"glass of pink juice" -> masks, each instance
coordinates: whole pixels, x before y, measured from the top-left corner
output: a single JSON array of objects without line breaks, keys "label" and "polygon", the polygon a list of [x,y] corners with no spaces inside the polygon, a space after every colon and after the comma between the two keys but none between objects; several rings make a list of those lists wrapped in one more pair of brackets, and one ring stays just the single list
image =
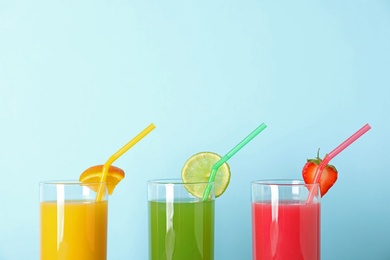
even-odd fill
[{"label": "glass of pink juice", "polygon": [[[300,180],[260,180],[251,182],[252,200],[252,236],[253,260],[280,260],[284,259],[293,260],[320,260],[320,193],[318,184],[306,184]],[[315,195],[313,200],[308,201],[308,196],[311,189]]]},{"label": "glass of pink juice", "polygon": [[107,244],[107,222],[108,196],[106,192],[100,201],[96,201],[96,191],[100,188],[106,191],[106,183],[86,183],[74,182],[40,182],[40,260],[106,260]]}]

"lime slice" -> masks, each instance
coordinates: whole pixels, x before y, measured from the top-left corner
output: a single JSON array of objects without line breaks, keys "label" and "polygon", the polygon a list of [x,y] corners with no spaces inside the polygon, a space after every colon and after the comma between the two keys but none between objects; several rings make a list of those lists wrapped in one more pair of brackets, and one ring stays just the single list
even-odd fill
[{"label": "lime slice", "polygon": [[[190,157],[185,163],[182,169],[181,176],[184,183],[204,182],[208,182],[210,175],[212,167],[222,157],[217,154],[212,152],[200,152]],[[216,174],[214,182],[214,186],[215,196],[218,197],[222,195],[225,191],[230,181],[231,174],[229,165],[225,163],[220,166]],[[189,185],[185,188],[193,195],[202,199],[205,187],[199,186]]]}]

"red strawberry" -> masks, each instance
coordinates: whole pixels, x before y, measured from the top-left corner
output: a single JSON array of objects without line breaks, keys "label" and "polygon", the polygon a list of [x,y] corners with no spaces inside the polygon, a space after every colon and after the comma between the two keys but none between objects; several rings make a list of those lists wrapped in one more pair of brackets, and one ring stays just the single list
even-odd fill
[{"label": "red strawberry", "polygon": [[[322,172],[321,177],[319,182],[320,184],[320,188],[321,196],[324,196],[327,192],[333,185],[336,182],[338,173],[336,168],[332,165],[327,164],[329,165],[326,165]],[[318,149],[317,156],[315,159],[308,159],[302,170],[302,174],[304,181],[308,184],[313,184],[316,172],[316,171],[319,165],[322,161],[322,160],[319,156],[319,151]]]}]

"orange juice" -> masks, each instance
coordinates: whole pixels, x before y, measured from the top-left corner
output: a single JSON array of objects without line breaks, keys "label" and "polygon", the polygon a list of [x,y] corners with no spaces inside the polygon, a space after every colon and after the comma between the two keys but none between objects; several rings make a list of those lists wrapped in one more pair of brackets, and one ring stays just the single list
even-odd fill
[{"label": "orange juice", "polygon": [[107,230],[107,215],[108,201],[75,201],[56,202],[46,201],[40,203],[40,210],[41,246],[40,250],[41,254],[41,260],[106,260]]}]

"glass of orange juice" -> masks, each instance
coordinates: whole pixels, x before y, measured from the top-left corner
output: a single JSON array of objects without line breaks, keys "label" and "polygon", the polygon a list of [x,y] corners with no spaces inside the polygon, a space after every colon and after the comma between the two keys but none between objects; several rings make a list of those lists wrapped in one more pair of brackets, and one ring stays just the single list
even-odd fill
[{"label": "glass of orange juice", "polygon": [[[107,219],[108,201],[107,188],[105,183],[82,183],[77,181],[71,182],[53,182],[40,182],[40,260],[106,260],[107,250]],[[97,191],[105,191],[103,197],[97,201],[96,197]]]}]

